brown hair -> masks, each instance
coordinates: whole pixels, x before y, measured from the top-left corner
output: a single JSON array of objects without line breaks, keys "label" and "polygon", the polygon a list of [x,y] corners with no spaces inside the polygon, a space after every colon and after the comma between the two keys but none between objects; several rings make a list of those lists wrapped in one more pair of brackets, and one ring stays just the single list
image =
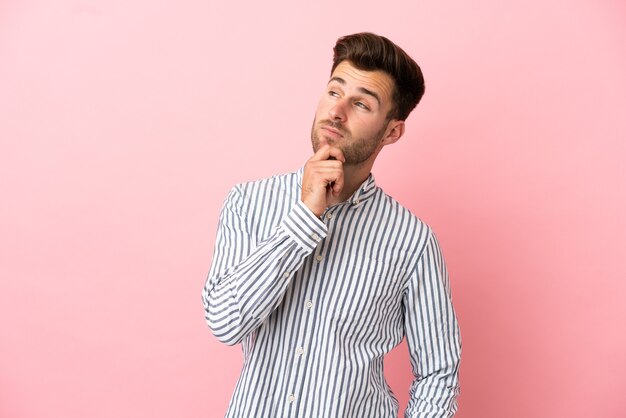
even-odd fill
[{"label": "brown hair", "polygon": [[387,38],[371,33],[364,32],[345,36],[338,39],[334,49],[333,65],[331,71],[331,75],[339,63],[346,60],[360,70],[371,71],[379,70],[385,72],[394,80],[395,86],[393,96],[394,105],[388,116],[389,119],[405,120],[418,103],[423,95],[425,89],[423,76],[420,67],[409,55]]}]

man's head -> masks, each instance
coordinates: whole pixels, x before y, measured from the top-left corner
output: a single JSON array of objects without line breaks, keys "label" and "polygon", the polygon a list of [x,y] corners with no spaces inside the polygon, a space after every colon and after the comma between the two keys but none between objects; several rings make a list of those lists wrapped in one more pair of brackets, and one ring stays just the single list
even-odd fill
[{"label": "man's head", "polygon": [[405,120],[418,103],[423,95],[425,89],[423,76],[420,68],[416,62],[399,47],[385,37],[367,32],[344,36],[338,39],[334,49],[333,63],[331,74],[342,61],[349,61],[355,67],[361,70],[374,71],[381,71],[389,75],[394,82],[393,101],[394,105],[388,119]]},{"label": "man's head", "polygon": [[331,76],[325,92],[318,105],[311,133],[312,146],[315,153],[324,144],[340,148],[348,165],[356,165],[370,168],[383,146],[396,142],[404,134],[404,121],[420,99],[424,90],[423,78],[417,64],[403,51],[388,39],[369,33],[361,33],[340,38],[334,49],[334,58]]}]

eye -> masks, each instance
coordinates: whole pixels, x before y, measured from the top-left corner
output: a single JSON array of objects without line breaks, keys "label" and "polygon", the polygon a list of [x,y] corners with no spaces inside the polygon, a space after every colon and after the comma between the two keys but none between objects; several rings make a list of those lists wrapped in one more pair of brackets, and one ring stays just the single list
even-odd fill
[{"label": "eye", "polygon": [[336,91],[330,90],[328,92],[329,97],[330,96],[335,97],[339,97],[339,95]]},{"label": "eye", "polygon": [[370,110],[370,109],[367,105],[362,102],[361,103],[360,101],[355,103],[356,106],[361,108],[365,110]]}]

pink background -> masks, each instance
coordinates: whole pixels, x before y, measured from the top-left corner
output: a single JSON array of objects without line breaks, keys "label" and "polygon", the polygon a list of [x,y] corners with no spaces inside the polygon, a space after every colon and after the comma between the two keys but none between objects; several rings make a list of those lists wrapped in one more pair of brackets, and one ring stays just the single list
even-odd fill
[{"label": "pink background", "polygon": [[[390,37],[417,59],[426,75],[427,93],[408,123],[407,133],[399,143],[384,150],[374,170],[380,185],[435,228],[445,253],[464,341],[459,418],[625,417],[626,331],[626,172],[626,4],[621,0],[432,1],[378,2],[251,2],[114,0],[105,2],[70,0],[4,0],[0,10],[0,416],[14,418],[187,417],[222,418],[241,365],[241,349],[221,346],[205,326],[200,294],[210,262],[219,208],[229,188],[236,183],[298,168],[310,156],[309,131],[313,113],[329,73],[332,46],[338,36],[367,29]],[[386,373],[404,407],[410,374],[403,345],[388,358]]]}]

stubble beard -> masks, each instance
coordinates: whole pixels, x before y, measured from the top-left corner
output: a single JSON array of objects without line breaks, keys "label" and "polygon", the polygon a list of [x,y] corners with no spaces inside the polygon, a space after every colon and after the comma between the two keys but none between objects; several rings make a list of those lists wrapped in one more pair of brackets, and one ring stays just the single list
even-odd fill
[{"label": "stubble beard", "polygon": [[360,165],[367,161],[375,152],[387,128],[389,121],[386,121],[379,131],[369,137],[353,138],[351,133],[339,122],[333,122],[329,120],[322,120],[319,123],[314,119],[311,131],[311,140],[314,153],[320,148],[320,137],[319,131],[321,126],[329,126],[339,131],[343,136],[342,140],[343,144],[337,145],[335,141],[326,137],[326,141],[329,145],[338,147],[342,152],[344,156],[346,165]]}]

